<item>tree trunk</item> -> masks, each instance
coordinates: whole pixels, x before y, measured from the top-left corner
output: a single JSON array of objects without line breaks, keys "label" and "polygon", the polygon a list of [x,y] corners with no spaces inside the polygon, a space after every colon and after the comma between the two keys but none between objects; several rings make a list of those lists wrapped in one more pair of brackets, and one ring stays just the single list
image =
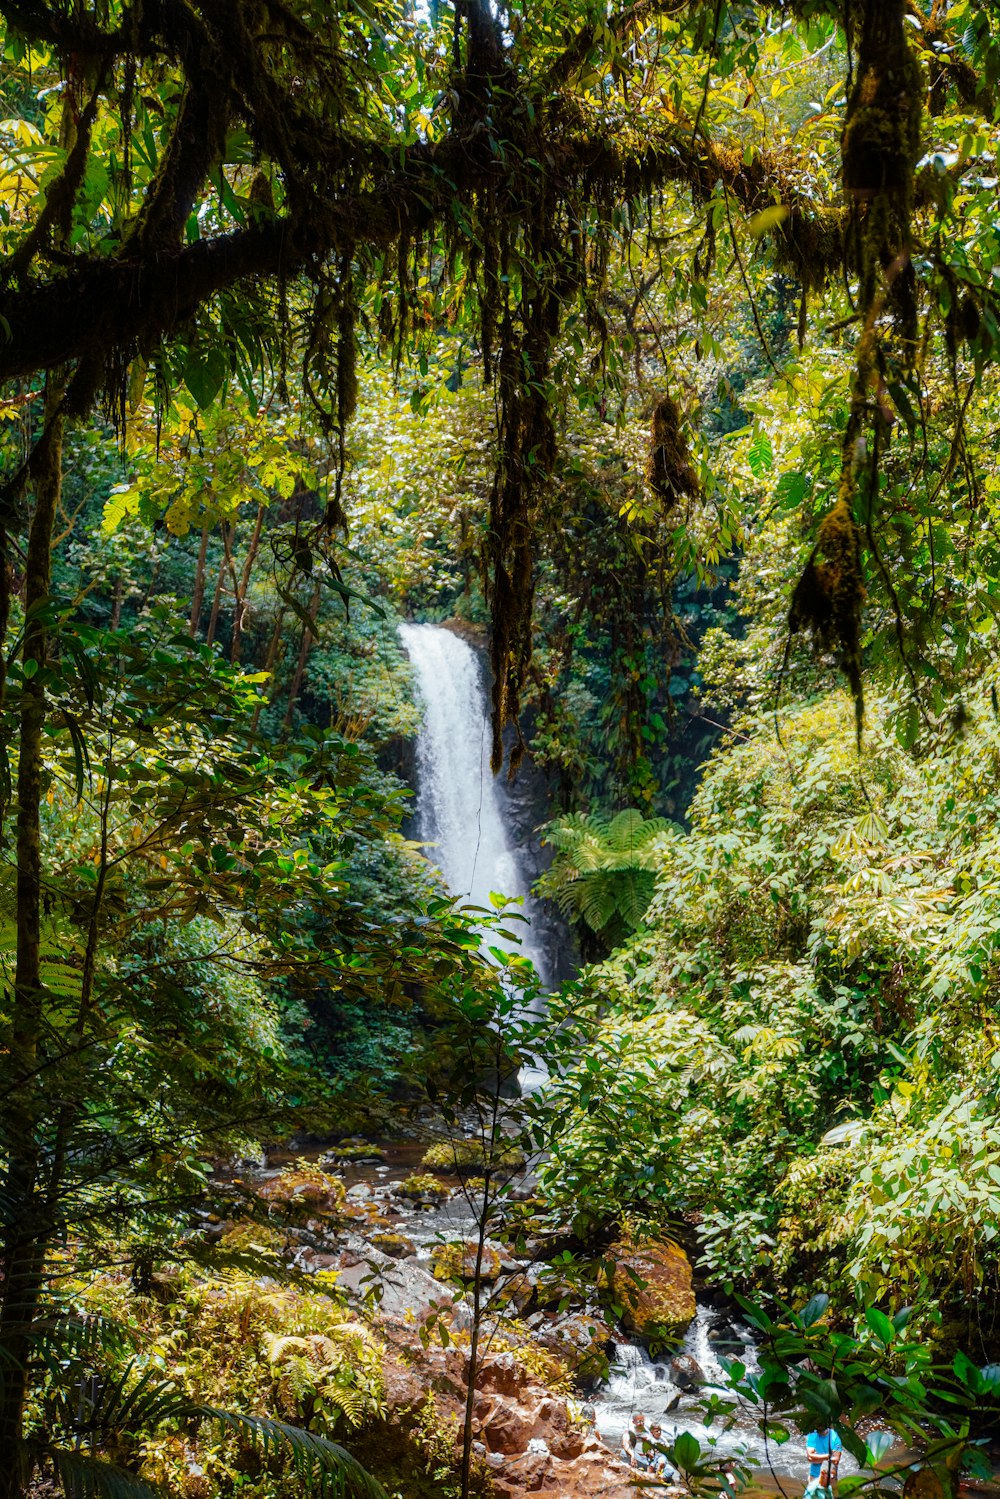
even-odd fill
[{"label": "tree trunk", "polygon": [[112,612],[110,622],[110,626],[113,631],[118,630],[121,621],[124,587],[124,580],[120,575],[115,583]]},{"label": "tree trunk", "polygon": [[209,533],[209,529],[206,525],[202,530],[199,551],[196,566],[189,628],[189,632],[192,638],[196,638],[199,627],[205,588],[205,568]]},{"label": "tree trunk", "polygon": [[461,1499],[470,1499],[472,1470],[473,1441],[473,1420],[479,1364],[479,1349],[483,1312],[483,1280],[482,1275],[488,1216],[490,1184],[490,1172],[488,1166],[484,1177],[483,1202],[477,1225],[476,1256],[473,1281],[473,1301],[469,1359],[469,1370],[465,1394],[465,1406],[462,1433],[462,1457],[460,1491]]},{"label": "tree trunk", "polygon": [[232,641],[231,646],[231,663],[235,665],[239,662],[245,604],[254,565],[260,542],[265,506],[261,503],[258,508],[255,524],[244,565],[236,590]]},{"label": "tree trunk", "polygon": [[[218,623],[226,566],[225,550],[220,564],[206,638],[207,643],[211,645],[214,641]],[[225,524],[223,523],[223,533]]]},{"label": "tree trunk", "polygon": [[[283,732],[287,733],[290,728],[293,711],[301,689],[309,652],[314,639],[313,631],[308,626],[304,627],[298,660],[290,688],[287,708],[283,724]],[[309,613],[314,619],[318,610],[321,597],[320,588],[317,583],[310,602]]]},{"label": "tree trunk", "polygon": [[50,588],[52,534],[60,497],[63,426],[61,386],[51,385],[46,396],[43,435],[34,454],[35,508],[30,530],[25,571],[25,629],[21,655],[25,677],[21,691],[16,815],[17,919],[14,1011],[10,1034],[7,1087],[0,1114],[0,1146],[8,1156],[2,1195],[3,1299],[0,1308],[0,1344],[4,1357],[4,1377],[0,1384],[0,1499],[19,1499],[28,1477],[18,1457],[28,1385],[27,1368],[43,1286],[43,1266],[51,1224],[40,1191],[42,1097],[38,1074],[40,1042],[44,1018],[41,973],[42,858],[40,815],[43,778],[43,732],[46,715],[44,672],[48,649],[48,626],[43,610]]},{"label": "tree trunk", "polygon": [[[283,603],[278,610],[263,669],[269,674],[273,673],[278,656],[286,610]],[[259,704],[254,710],[251,729],[252,734],[256,734],[262,708]],[[271,702],[276,694],[271,693]]]}]

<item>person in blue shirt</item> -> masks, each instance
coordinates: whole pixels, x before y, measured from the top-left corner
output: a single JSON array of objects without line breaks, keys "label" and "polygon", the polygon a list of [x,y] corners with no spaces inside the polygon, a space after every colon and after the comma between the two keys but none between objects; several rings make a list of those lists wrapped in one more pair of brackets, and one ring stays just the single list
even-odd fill
[{"label": "person in blue shirt", "polygon": [[803,1499],[833,1499],[833,1487],[836,1481],[842,1449],[840,1436],[828,1426],[822,1425],[806,1436],[807,1451],[810,1461],[810,1472]]}]

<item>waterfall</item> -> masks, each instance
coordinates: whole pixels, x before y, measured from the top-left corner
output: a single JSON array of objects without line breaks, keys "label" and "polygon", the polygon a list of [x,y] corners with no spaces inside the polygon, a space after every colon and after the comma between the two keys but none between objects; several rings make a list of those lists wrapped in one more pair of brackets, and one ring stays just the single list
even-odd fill
[{"label": "waterfall", "polygon": [[[489,908],[491,891],[522,900],[521,912],[530,919],[533,911],[526,880],[507,835],[499,792],[489,764],[490,738],[486,699],[477,655],[467,643],[452,632],[432,624],[402,624],[398,633],[414,668],[425,713],[417,745],[417,831],[452,894],[465,902]],[[541,977],[544,966],[530,926],[518,921],[510,926],[520,939],[519,950],[531,959]],[[491,937],[492,945],[514,949],[517,945]]]}]

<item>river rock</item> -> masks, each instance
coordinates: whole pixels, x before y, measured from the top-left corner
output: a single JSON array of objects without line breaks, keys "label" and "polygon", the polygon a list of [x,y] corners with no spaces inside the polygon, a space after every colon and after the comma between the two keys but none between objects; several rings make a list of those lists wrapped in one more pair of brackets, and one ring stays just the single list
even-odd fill
[{"label": "river rock", "polygon": [[[485,1355],[479,1363],[476,1380],[477,1391],[507,1396],[519,1396],[526,1390],[529,1381],[528,1375],[511,1352],[505,1351]],[[463,1378],[468,1379],[469,1366],[467,1359]]]},{"label": "river rock", "polygon": [[534,1442],[541,1442],[549,1454],[563,1461],[571,1461],[583,1453],[585,1442],[585,1432],[573,1422],[565,1402],[554,1397],[549,1397],[542,1400],[536,1409],[535,1418],[535,1436],[529,1444],[528,1451],[539,1450],[534,1447]]},{"label": "river rock", "polygon": [[590,1387],[606,1376],[611,1346],[608,1331],[600,1317],[591,1316],[584,1312],[572,1312],[539,1324],[535,1331],[536,1340],[546,1349],[557,1356],[574,1376],[579,1385]]},{"label": "river rock", "polygon": [[397,1195],[421,1207],[438,1207],[453,1195],[453,1189],[429,1173],[416,1173],[395,1185],[394,1190]]},{"label": "river rock", "polygon": [[320,1164],[325,1167],[384,1163],[387,1153],[381,1148],[364,1141],[354,1139],[342,1142],[334,1147],[319,1158]]},{"label": "river rock", "polygon": [[525,1452],[532,1437],[535,1423],[531,1412],[516,1404],[498,1397],[492,1397],[491,1405],[481,1420],[481,1431],[488,1450],[508,1455],[513,1455]]},{"label": "river rock", "polygon": [[503,1268],[501,1256],[496,1247],[488,1243],[484,1244],[481,1257],[476,1241],[468,1240],[434,1245],[431,1256],[432,1268],[435,1278],[444,1281],[450,1280],[471,1281],[475,1279],[477,1260],[479,1261],[479,1275],[482,1282],[491,1283],[499,1277]]},{"label": "river rock", "polygon": [[372,1235],[372,1244],[383,1253],[394,1259],[404,1259],[416,1255],[417,1249],[414,1241],[404,1234],[388,1232],[378,1232]]},{"label": "river rock", "polygon": [[697,1360],[692,1355],[685,1353],[680,1353],[670,1360],[671,1375],[675,1384],[683,1391],[691,1391],[703,1385],[706,1381],[705,1374]]},{"label": "river rock", "polygon": [[614,1293],[623,1306],[622,1323],[626,1330],[643,1339],[658,1340],[674,1337],[683,1332],[695,1317],[696,1308],[690,1263],[680,1246],[667,1240],[636,1240],[624,1236],[609,1250],[607,1258],[615,1267],[612,1276]]},{"label": "river rock", "polygon": [[257,1190],[259,1196],[276,1208],[333,1216],[340,1212],[344,1204],[346,1195],[343,1181],[328,1174],[315,1165],[299,1162],[260,1184]]},{"label": "river rock", "polygon": [[535,1293],[535,1283],[531,1276],[523,1271],[516,1271],[505,1279],[496,1294],[499,1302],[505,1306],[513,1307],[517,1313],[523,1315],[531,1306]]}]

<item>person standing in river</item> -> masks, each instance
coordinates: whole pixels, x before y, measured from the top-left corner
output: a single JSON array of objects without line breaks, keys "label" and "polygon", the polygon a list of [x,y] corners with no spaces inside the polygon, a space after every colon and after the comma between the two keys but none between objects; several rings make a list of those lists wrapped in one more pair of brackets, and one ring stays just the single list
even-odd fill
[{"label": "person standing in river", "polygon": [[809,1480],[804,1491],[804,1499],[834,1499],[834,1489],[843,1445],[838,1434],[827,1425],[820,1425],[806,1436],[807,1451],[810,1461]]}]

